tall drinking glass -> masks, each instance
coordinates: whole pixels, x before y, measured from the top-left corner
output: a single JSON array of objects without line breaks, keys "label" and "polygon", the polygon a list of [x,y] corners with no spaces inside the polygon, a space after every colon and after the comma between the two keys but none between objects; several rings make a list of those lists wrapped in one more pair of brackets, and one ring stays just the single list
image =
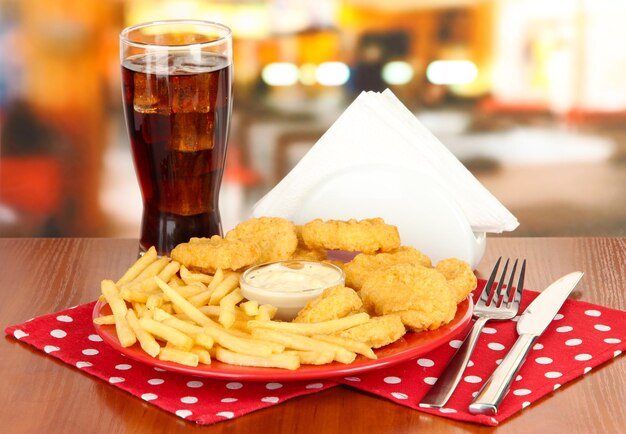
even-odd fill
[{"label": "tall drinking glass", "polygon": [[143,215],[140,240],[140,252],[146,251],[150,246],[155,246],[160,255],[167,255],[179,243],[188,241],[192,237],[206,237],[222,233],[218,202],[226,154],[232,103],[232,40],[230,28],[213,22],[190,20],[172,20],[147,23],[125,28],[120,35],[124,111],[130,138],[135,168],[143,199]]}]

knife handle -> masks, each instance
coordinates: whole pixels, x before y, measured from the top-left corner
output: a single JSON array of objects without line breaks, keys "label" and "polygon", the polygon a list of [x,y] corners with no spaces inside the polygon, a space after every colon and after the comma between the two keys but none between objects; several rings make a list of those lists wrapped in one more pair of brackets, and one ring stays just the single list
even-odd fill
[{"label": "knife handle", "polygon": [[508,390],[519,369],[525,360],[528,353],[538,336],[527,334],[522,334],[518,338],[514,345],[481,389],[476,397],[469,406],[470,413],[475,414],[486,414],[493,415],[497,414],[498,407]]}]

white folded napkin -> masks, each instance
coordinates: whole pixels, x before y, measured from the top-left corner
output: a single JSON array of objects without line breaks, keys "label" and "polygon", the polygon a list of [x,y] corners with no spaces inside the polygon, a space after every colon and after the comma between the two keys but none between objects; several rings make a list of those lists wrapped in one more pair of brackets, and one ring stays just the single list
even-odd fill
[{"label": "white folded napkin", "polygon": [[[396,214],[390,214],[391,218],[402,212],[424,215],[434,213],[431,219],[416,221],[413,225],[436,225],[443,213],[449,212],[442,200],[449,203],[453,213],[462,214],[469,230],[477,233],[511,231],[519,225],[518,221],[395,96],[390,90],[382,92],[362,92],[301,160],[273,189],[257,202],[252,212],[256,216],[269,215],[286,217],[300,223],[312,217],[327,218],[349,215],[351,209],[355,209],[354,218],[385,216],[384,210],[395,207]],[[423,227],[420,234],[426,234],[429,230]],[[403,192],[406,197],[392,197]],[[317,208],[309,209],[313,202]],[[325,189],[325,184],[333,186]]]}]

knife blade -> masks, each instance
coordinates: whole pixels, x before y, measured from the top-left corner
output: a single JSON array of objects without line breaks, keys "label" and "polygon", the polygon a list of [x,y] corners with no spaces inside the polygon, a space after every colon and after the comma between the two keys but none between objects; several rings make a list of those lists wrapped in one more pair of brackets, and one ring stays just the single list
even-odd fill
[{"label": "knife blade", "polygon": [[531,347],[552,321],[571,292],[582,278],[584,273],[576,271],[562,277],[554,282],[538,295],[522,314],[517,323],[516,329],[519,336],[516,342],[497,368],[483,386],[476,397],[469,406],[470,413],[477,414],[488,414],[495,415],[501,402],[505,396],[513,379],[524,361]]}]

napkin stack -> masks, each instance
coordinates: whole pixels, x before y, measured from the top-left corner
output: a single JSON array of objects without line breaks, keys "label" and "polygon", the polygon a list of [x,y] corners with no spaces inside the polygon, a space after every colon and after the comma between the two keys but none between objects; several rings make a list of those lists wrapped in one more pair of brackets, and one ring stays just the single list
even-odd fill
[{"label": "napkin stack", "polygon": [[[284,179],[254,206],[254,216],[273,215],[291,218],[298,215],[298,211],[307,197],[327,179],[355,167],[391,167],[403,171],[409,171],[422,179],[429,179],[435,188],[444,191],[459,207],[474,232],[486,232],[497,233],[514,230],[518,225],[518,221],[457,159],[434,135],[427,130],[389,89],[381,93],[363,91]],[[372,217],[376,217],[376,197],[371,197]],[[372,178],[377,178],[376,168],[371,171]],[[419,201],[418,196],[404,199]],[[423,203],[424,211],[428,211],[428,203]]]}]

